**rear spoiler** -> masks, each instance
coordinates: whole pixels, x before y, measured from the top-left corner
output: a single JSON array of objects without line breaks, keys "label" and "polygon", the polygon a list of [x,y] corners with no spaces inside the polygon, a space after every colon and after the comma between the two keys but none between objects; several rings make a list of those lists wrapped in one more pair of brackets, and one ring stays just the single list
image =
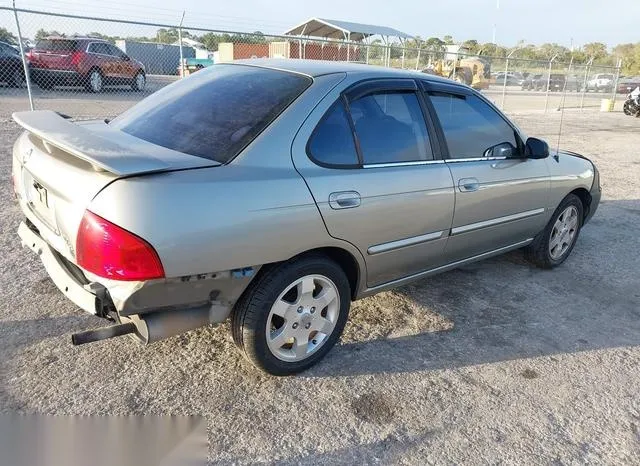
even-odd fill
[{"label": "rear spoiler", "polygon": [[147,154],[135,153],[129,148],[118,144],[85,127],[75,124],[54,111],[45,110],[12,113],[13,119],[26,130],[46,143],[89,163],[97,170],[106,171],[120,176],[162,171],[171,169],[172,165],[162,160]]}]

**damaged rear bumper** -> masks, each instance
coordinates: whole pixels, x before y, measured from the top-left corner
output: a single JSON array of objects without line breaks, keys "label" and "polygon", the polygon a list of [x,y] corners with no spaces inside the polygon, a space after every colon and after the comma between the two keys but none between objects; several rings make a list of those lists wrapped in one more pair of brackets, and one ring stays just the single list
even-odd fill
[{"label": "damaged rear bumper", "polygon": [[120,322],[136,324],[135,335],[146,344],[206,325],[220,323],[228,318],[235,303],[250,282],[258,268],[251,267],[242,269],[183,277],[137,282],[115,281],[92,276],[71,264],[52,248],[40,235],[36,227],[29,221],[22,221],[17,231],[23,245],[38,254],[47,272],[57,288],[75,304],[86,312],[103,317],[111,316]]}]

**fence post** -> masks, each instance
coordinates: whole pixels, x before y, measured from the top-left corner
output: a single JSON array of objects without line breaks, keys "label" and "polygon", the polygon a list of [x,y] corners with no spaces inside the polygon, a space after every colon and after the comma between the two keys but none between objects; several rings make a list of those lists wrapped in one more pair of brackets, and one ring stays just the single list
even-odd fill
[{"label": "fence post", "polygon": [[502,96],[501,105],[500,109],[504,111],[504,107],[506,92],[507,80],[507,76],[509,64],[509,60],[510,58],[517,49],[514,49],[514,50],[510,52],[506,58],[505,71],[503,83],[503,89]]},{"label": "fence post", "polygon": [[366,64],[369,64],[369,58],[370,48],[370,44],[367,43],[366,46]]},{"label": "fence post", "polygon": [[546,90],[546,95],[544,113],[546,113],[548,108],[548,104],[550,88],[550,76],[551,74],[553,61],[557,58],[557,54],[553,56],[549,62]]},{"label": "fence post", "polygon": [[416,43],[418,47],[417,55],[416,64],[415,70],[418,71],[419,69],[420,58],[421,52],[421,45],[419,41],[419,40],[416,39]]},{"label": "fence post", "polygon": [[581,111],[583,108],[585,94],[587,90],[587,82],[590,71],[591,66],[593,61],[593,57],[591,58],[590,58],[587,64],[585,71],[585,75],[584,79],[582,92],[580,106]]},{"label": "fence post", "polygon": [[13,0],[13,8],[16,25],[18,34],[18,38],[19,48],[21,56],[27,89],[28,96],[30,108],[32,110],[34,110],[34,106],[31,87],[31,82],[28,63],[27,62],[22,41],[21,29],[15,4],[15,0]]},{"label": "fence post", "polygon": [[614,108],[616,99],[617,93],[617,88],[619,80],[621,64],[622,64],[622,59],[619,59],[617,63],[616,75],[613,88],[612,105]]},{"label": "fence post", "polygon": [[184,78],[185,71],[184,64],[183,50],[182,35],[182,27],[185,14],[185,13],[184,9],[183,11],[179,27],[178,26],[179,45],[180,67],[180,79]]},{"label": "fence post", "polygon": [[573,62],[573,56],[572,54],[570,61],[566,74],[566,76],[563,87],[563,92],[561,100],[560,106],[557,110],[564,110],[564,105],[566,97],[567,81],[568,83],[569,76],[571,73],[572,66]]}]

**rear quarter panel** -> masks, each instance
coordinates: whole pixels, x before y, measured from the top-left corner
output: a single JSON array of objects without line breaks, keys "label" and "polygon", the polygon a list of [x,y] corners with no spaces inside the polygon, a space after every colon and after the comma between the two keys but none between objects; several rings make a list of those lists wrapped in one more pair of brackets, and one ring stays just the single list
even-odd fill
[{"label": "rear quarter panel", "polygon": [[348,250],[364,269],[362,258],[353,246],[329,236],[315,203],[302,177],[295,171],[291,158],[291,144],[297,130],[318,101],[343,79],[345,75],[328,75],[321,77],[241,154],[226,166],[136,177],[116,181],[106,188],[93,200],[90,209],[97,214],[146,239],[158,252],[168,277],[202,274],[282,261],[308,250],[320,247],[335,246]]}]

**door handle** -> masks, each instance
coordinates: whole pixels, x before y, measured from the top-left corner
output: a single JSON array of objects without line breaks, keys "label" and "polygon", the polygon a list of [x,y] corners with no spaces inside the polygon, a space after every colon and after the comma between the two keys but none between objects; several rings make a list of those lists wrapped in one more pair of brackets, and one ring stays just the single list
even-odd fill
[{"label": "door handle", "polygon": [[355,191],[345,191],[341,192],[337,192],[329,194],[329,204],[332,209],[343,209],[354,208],[360,206],[361,202],[361,198],[359,193]]},{"label": "door handle", "polygon": [[480,185],[479,181],[475,178],[461,178],[458,183],[458,187],[459,191],[464,192],[473,192],[478,190]]}]

